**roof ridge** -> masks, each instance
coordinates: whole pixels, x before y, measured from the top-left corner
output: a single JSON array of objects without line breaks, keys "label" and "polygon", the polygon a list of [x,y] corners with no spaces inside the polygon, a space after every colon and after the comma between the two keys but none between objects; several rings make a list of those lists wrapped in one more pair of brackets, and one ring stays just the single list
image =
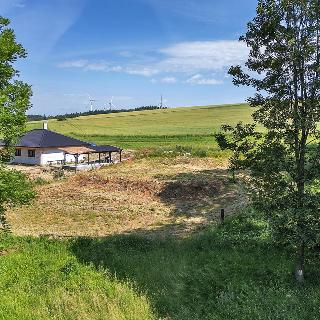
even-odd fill
[{"label": "roof ridge", "polygon": [[75,138],[71,136],[65,135],[61,133],[49,130],[46,131],[49,131],[55,134],[66,137],[67,138],[71,139],[75,141],[77,141],[83,143],[87,145],[91,145],[92,143],[85,141],[83,141],[79,139]]},{"label": "roof ridge", "polygon": [[72,146],[91,146],[92,143],[84,141],[56,132],[50,130],[42,129],[33,129],[24,134],[20,139],[17,145],[29,147],[51,147]]},{"label": "roof ridge", "polygon": [[44,140],[45,135],[46,131],[45,133],[46,130],[45,129],[41,129],[43,130],[40,141],[40,146],[41,146]]}]

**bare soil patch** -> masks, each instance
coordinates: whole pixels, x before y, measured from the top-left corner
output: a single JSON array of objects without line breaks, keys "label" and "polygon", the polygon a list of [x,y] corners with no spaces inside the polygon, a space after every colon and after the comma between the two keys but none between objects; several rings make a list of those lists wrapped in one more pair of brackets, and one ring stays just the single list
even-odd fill
[{"label": "bare soil patch", "polygon": [[8,220],[14,233],[21,235],[50,235],[59,237],[78,236],[103,236],[112,234],[138,232],[163,234],[172,233],[179,235],[183,235],[203,227],[216,220],[221,208],[225,208],[227,214],[231,215],[239,211],[246,201],[246,197],[239,186],[230,183],[225,166],[214,159],[184,158],[148,160],[147,159],[132,161],[88,172],[75,174],[60,181],[54,181],[48,184],[37,186],[37,199],[29,206],[9,211]]}]

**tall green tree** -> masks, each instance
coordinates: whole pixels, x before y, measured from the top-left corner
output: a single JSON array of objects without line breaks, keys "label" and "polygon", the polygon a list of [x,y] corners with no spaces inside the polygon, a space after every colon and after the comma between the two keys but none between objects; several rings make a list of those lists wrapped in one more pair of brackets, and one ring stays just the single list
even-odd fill
[{"label": "tall green tree", "polygon": [[[17,43],[14,31],[8,27],[10,21],[0,16],[0,137],[4,140],[5,146],[1,148],[1,162],[3,159],[8,160],[12,155],[17,138],[25,131],[26,121],[26,112],[30,105],[31,87],[25,83],[18,80],[19,73],[14,66],[15,62],[20,58],[26,58],[26,52],[21,44]],[[5,168],[4,164],[0,162],[0,221],[3,228],[8,228],[5,217],[5,210],[8,206],[12,206],[27,203],[34,195],[26,178],[23,174],[13,170],[9,170]]]},{"label": "tall green tree", "polygon": [[[246,34],[239,39],[246,43],[250,51],[248,59],[244,66],[232,66],[229,72],[236,86],[242,85],[252,87],[256,90],[256,94],[247,100],[254,109],[253,117],[254,123],[249,125],[239,124],[234,128],[227,125],[223,127],[224,133],[215,135],[222,148],[234,150],[230,163],[232,170],[241,169],[248,169],[250,173],[249,186],[253,205],[268,215],[277,239],[296,247],[298,259],[295,275],[298,281],[304,281],[305,249],[320,243],[320,150],[318,125],[320,120],[320,0],[259,0],[255,19],[248,23]],[[256,131],[257,125],[264,128],[263,134]]]}]

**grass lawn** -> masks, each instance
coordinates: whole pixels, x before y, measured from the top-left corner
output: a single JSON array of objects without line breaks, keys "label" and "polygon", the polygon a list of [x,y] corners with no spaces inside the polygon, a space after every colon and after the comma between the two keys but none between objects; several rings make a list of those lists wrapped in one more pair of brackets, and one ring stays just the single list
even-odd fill
[{"label": "grass lawn", "polygon": [[267,224],[257,216],[247,213],[227,220],[223,225],[215,223],[202,232],[184,237],[151,237],[139,232],[122,236],[112,235],[102,238],[77,238],[69,240],[56,240],[10,237],[1,241],[0,277],[0,319],[108,319],[112,320],[125,319],[188,319],[192,320],[221,319],[261,320],[274,319],[285,320],[320,319],[320,297],[319,272],[316,265],[308,265],[307,271],[308,277],[305,286],[297,286],[292,279],[293,259],[290,249],[286,250],[275,247],[270,238]]},{"label": "grass lawn", "polygon": [[[116,113],[108,115],[97,115],[82,117],[60,121],[53,120],[49,121],[49,129],[84,140],[99,144],[112,144],[131,149],[170,147],[174,147],[177,145],[188,147],[200,148],[204,150],[209,150],[213,153],[219,151],[212,136],[214,132],[219,131],[221,125],[226,123],[235,124],[239,121],[250,122],[251,120],[252,109],[246,104],[197,107],[180,108],[161,110],[140,111],[124,113]],[[43,122],[30,122],[27,129],[41,128]]]}]

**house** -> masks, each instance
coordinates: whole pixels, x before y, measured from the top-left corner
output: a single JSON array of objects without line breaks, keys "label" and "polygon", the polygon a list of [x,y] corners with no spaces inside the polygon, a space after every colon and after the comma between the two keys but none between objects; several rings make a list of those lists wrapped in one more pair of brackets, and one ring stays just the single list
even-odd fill
[{"label": "house", "polygon": [[81,141],[52,131],[48,130],[48,126],[45,122],[42,129],[37,129],[29,131],[19,139],[15,147],[15,155],[11,162],[17,164],[39,165],[44,166],[54,164],[60,164],[64,165],[73,163],[77,165],[81,164],[106,163],[112,162],[112,153],[118,153],[121,162],[121,157],[122,149],[114,146],[99,146],[86,142]]}]

